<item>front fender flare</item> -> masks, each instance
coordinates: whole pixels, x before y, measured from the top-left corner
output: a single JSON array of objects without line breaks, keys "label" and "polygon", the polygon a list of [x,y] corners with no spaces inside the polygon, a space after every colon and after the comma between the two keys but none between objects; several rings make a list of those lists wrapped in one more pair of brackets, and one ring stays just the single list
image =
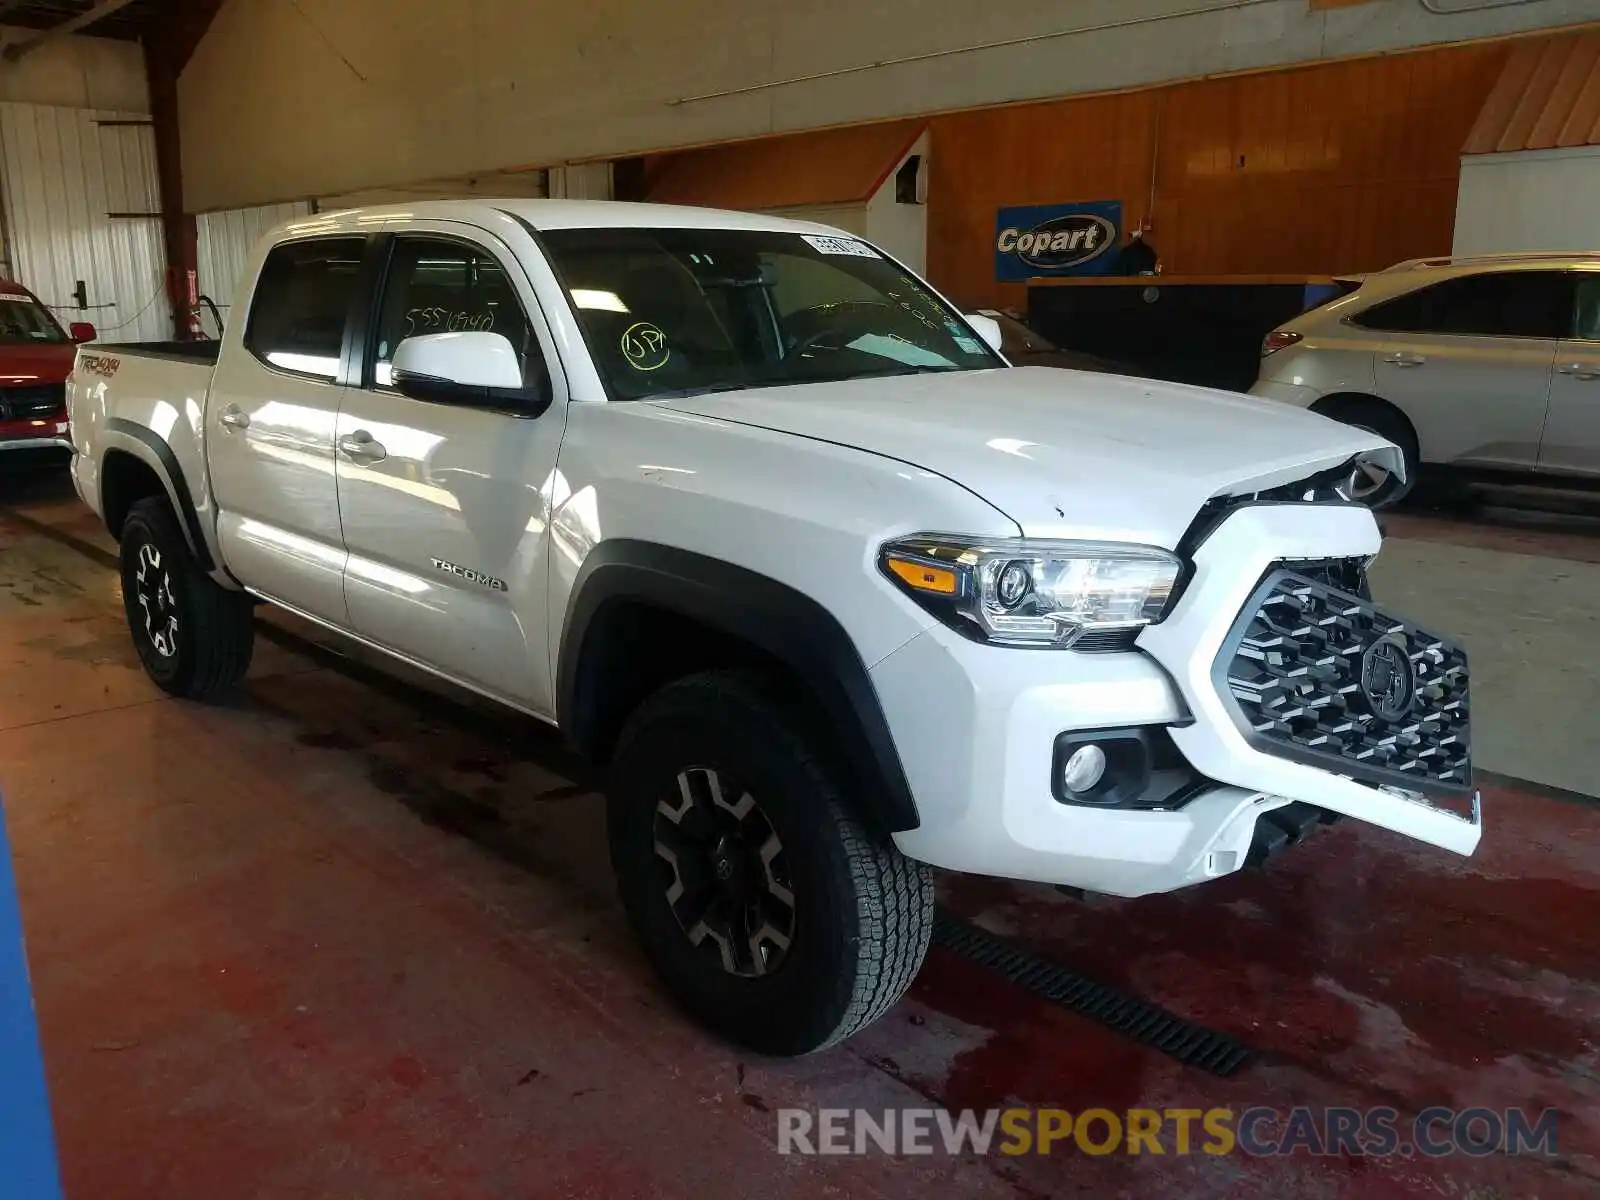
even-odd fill
[{"label": "front fender flare", "polygon": [[830,726],[847,767],[857,776],[862,814],[889,833],[916,829],[920,823],[911,790],[868,670],[848,633],[833,615],[814,599],[772,578],[714,558],[652,542],[618,539],[600,543],[585,559],[570,594],[558,657],[556,696],[558,723],[579,750],[594,758],[600,717],[586,697],[582,667],[590,633],[606,606],[620,601],[643,603],[701,623],[755,647],[785,665],[801,680]]}]

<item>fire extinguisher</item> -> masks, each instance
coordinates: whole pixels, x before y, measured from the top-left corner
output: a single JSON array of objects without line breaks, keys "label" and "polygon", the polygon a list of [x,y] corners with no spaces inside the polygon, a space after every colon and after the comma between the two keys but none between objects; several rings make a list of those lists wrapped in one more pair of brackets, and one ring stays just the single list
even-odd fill
[{"label": "fire extinguisher", "polygon": [[173,298],[174,322],[180,340],[192,339],[200,335],[201,331],[198,303],[198,291],[197,272],[192,269],[179,270],[175,268],[168,268],[169,295]]}]

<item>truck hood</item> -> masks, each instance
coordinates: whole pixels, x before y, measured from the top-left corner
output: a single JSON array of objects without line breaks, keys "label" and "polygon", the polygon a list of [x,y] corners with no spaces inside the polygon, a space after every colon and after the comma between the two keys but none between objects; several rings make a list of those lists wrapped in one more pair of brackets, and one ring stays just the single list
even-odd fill
[{"label": "truck hood", "polygon": [[1228,392],[1120,376],[1043,368],[1014,368],[850,381],[688,396],[661,402],[676,410],[857,448],[935,472],[972,491],[1014,520],[1026,536],[1117,540],[1175,548],[1204,502],[1215,496],[1248,494],[1293,482],[1367,452],[1389,470],[1404,471],[1399,451],[1379,437],[1300,409]]},{"label": "truck hood", "polygon": [[54,384],[63,382],[73,367],[77,346],[71,343],[0,344],[0,386],[22,386],[40,384]]}]

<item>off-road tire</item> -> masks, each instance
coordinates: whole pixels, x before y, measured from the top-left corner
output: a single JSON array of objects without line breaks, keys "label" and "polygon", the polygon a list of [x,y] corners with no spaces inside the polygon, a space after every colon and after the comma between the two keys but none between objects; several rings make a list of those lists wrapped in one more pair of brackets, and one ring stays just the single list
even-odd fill
[{"label": "off-road tire", "polygon": [[[801,720],[760,677],[740,672],[711,672],[672,682],[646,700],[627,722],[613,757],[607,793],[607,821],[612,862],[624,908],[648,958],[674,998],[694,1017],[726,1039],[762,1054],[790,1057],[818,1051],[847,1038],[885,1013],[910,985],[927,951],[935,908],[930,868],[901,854],[886,837],[873,835],[851,809],[832,763]],[[679,795],[679,774],[697,769],[720,771],[756,802],[783,844],[784,867],[793,892],[794,937],[780,962],[766,974],[736,976],[693,942],[665,896],[674,873],[656,853],[658,804]]]},{"label": "off-road tire", "polygon": [[[134,503],[127,516],[120,537],[121,577],[125,612],[136,649],[147,674],[160,688],[176,696],[201,700],[223,692],[244,677],[252,657],[254,630],[251,597],[218,585],[197,567],[167,499],[152,496]],[[150,632],[140,598],[140,569],[164,571],[176,625],[170,636],[162,634],[169,651],[164,653]]]}]

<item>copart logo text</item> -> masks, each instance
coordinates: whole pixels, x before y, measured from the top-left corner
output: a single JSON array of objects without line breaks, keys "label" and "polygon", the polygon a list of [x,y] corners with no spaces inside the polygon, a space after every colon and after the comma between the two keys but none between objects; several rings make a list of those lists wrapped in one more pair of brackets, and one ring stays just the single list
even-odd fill
[{"label": "copart logo text", "polygon": [[1101,216],[1083,213],[1069,213],[1044,221],[1030,229],[1005,228],[998,235],[995,249],[1004,254],[1014,254],[1026,264],[1040,269],[1058,270],[1079,265],[1095,259],[1115,246],[1116,229],[1111,221]]}]

